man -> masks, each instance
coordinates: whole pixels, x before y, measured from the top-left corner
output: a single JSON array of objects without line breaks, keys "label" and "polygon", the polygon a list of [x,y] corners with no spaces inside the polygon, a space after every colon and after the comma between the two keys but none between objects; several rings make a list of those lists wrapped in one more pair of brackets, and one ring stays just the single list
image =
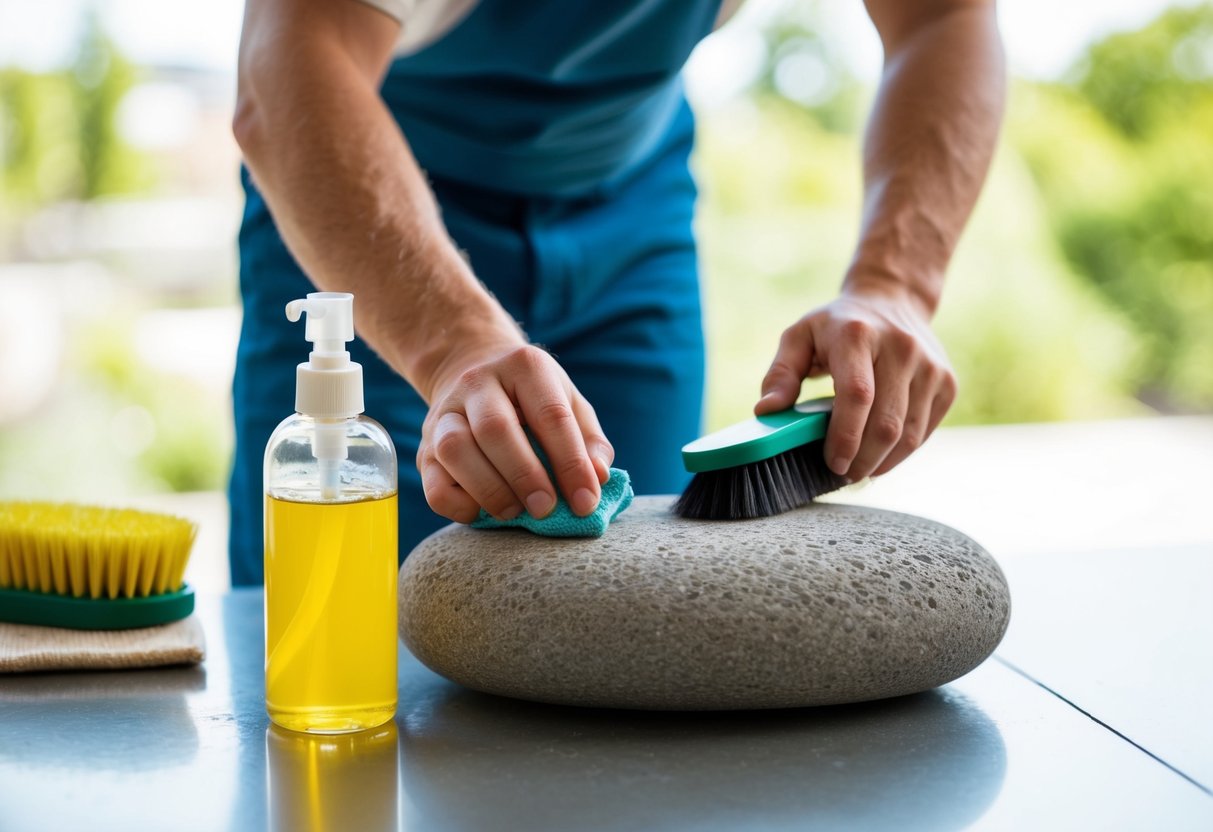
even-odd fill
[{"label": "man", "polygon": [[[678,75],[693,46],[732,12],[717,0],[619,0],[609,3],[528,0],[248,0],[240,52],[239,97],[233,129],[246,158],[248,199],[240,240],[244,319],[235,385],[237,448],[231,491],[233,584],[261,582],[261,453],[269,433],[293,400],[293,367],[305,354],[301,334],[283,320],[284,302],[314,289],[355,292],[359,342],[350,349],[366,367],[366,411],[389,426],[401,457],[401,553],[447,520],[470,521],[482,507],[499,518],[548,514],[560,493],[580,515],[593,511],[616,451],[640,493],[677,492],[685,483],[677,449],[700,432],[703,348],[692,219],[696,191],[687,167],[694,129]],[[791,406],[805,377],[832,375],[837,398],[826,444],[827,464],[852,480],[888,471],[916,449],[936,427],[955,397],[955,380],[930,326],[947,264],[986,174],[1003,108],[1004,68],[992,0],[867,0],[886,52],[884,72],[865,140],[861,236],[838,297],[787,326],[755,407],[758,414]],[[527,441],[524,425],[536,436],[554,467],[553,484]]]}]

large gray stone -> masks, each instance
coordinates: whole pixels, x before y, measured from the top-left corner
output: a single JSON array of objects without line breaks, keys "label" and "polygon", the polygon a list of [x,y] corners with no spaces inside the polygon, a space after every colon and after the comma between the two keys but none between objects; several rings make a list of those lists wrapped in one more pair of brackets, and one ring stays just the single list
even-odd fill
[{"label": "large gray stone", "polygon": [[400,573],[400,633],[409,650],[435,672],[475,690],[544,702],[603,707],[694,710],[792,707],[856,702],[924,691],[959,677],[983,661],[1002,639],[1009,617],[1009,591],[998,565],[976,542],[947,526],[908,515],[851,506],[817,504],[775,517],[751,521],[691,521],[672,516],[670,497],[639,497],[600,539],[545,539],[521,530],[486,531],[451,525],[424,540],[408,557]]}]

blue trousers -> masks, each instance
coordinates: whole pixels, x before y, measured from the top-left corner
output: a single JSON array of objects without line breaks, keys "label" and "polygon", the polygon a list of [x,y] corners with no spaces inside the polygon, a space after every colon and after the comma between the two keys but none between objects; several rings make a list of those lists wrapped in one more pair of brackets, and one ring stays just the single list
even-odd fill
[{"label": "blue trousers", "polygon": [[[677,493],[690,479],[681,466],[680,447],[700,433],[704,375],[704,344],[695,244],[691,229],[696,190],[688,166],[694,126],[686,106],[660,151],[624,178],[576,198],[529,197],[489,191],[440,179],[431,183],[453,242],[468,255],[474,272],[535,342],[550,350],[594,408],[616,452],[615,465],[629,471],[637,493]],[[273,428],[293,410],[295,366],[308,356],[302,328],[285,320],[284,304],[315,290],[285,247],[262,198],[245,173],[246,205],[240,236],[240,283],[244,312],[233,390],[236,448],[229,492],[231,514],[230,561],[233,586],[263,583],[263,451]],[[400,463],[399,536],[401,560],[425,537],[448,522],[428,509],[414,461],[427,408],[422,399],[363,342],[350,344],[351,358],[364,366],[366,413],[386,426],[395,443]],[[402,284],[399,303],[409,303],[409,288]]]}]

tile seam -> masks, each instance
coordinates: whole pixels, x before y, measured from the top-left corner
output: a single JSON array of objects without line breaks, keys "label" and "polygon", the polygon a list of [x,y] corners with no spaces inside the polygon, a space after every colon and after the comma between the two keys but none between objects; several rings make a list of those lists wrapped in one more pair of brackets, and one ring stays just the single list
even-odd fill
[{"label": "tile seam", "polygon": [[994,659],[1015,673],[1058,699],[1095,723],[1129,744],[1188,782],[1207,795],[1213,798],[1213,790],[1123,733],[1094,715],[1060,693],[1029,674],[1016,665],[995,653]]}]

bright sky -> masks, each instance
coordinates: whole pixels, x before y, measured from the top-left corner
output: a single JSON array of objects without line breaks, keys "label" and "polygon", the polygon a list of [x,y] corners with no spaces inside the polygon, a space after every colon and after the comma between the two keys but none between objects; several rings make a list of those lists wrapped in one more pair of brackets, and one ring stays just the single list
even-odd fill
[{"label": "bright sky", "polygon": [[[196,2],[149,0],[0,0],[0,66],[14,64],[41,70],[61,63],[70,55],[86,8],[95,7],[122,49],[136,62],[194,66],[224,71],[233,69],[243,0],[203,0]],[[1003,0],[999,11],[1013,71],[1029,77],[1053,77],[1066,68],[1089,42],[1109,32],[1137,27],[1177,0]],[[754,27],[786,0],[749,0],[736,21],[708,42],[699,55],[710,54],[712,61],[697,56],[694,82],[709,84],[737,77],[750,52]],[[822,0],[822,8],[828,8],[830,33],[844,43],[858,73],[870,78],[879,67],[879,49],[859,0]],[[1179,4],[1192,5],[1198,0],[1178,0]]]}]

